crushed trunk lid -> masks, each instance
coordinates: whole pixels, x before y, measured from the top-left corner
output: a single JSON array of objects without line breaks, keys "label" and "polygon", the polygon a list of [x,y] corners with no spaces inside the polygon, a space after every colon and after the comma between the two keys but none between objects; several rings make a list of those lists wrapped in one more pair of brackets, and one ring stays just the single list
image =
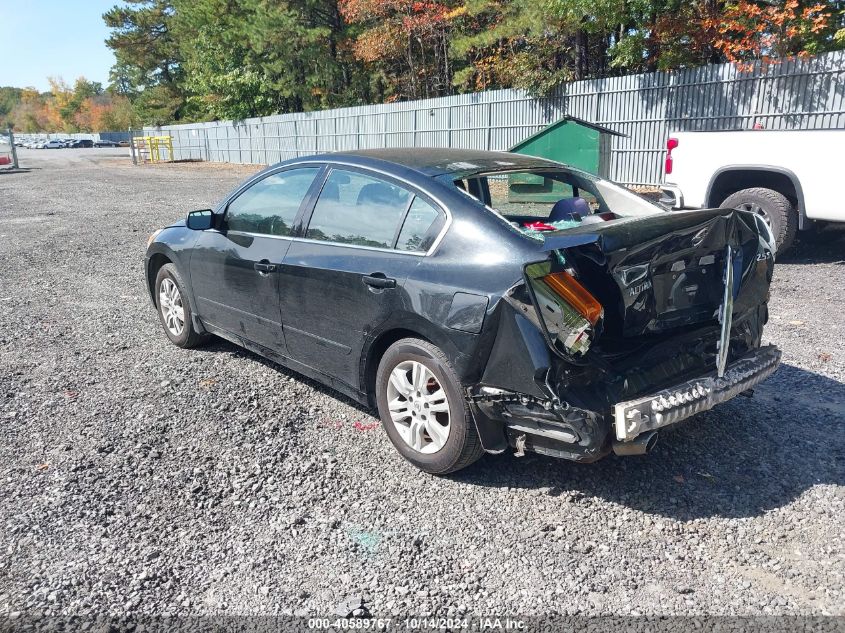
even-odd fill
[{"label": "crushed trunk lid", "polygon": [[724,293],[724,270],[729,244],[733,249],[734,312],[741,312],[766,301],[773,263],[771,249],[754,215],[742,211],[718,209],[669,213],[590,224],[580,227],[545,234],[542,250],[555,253],[558,267],[573,269],[578,280],[605,308],[601,337],[627,338],[660,333],[690,325],[717,320]]}]

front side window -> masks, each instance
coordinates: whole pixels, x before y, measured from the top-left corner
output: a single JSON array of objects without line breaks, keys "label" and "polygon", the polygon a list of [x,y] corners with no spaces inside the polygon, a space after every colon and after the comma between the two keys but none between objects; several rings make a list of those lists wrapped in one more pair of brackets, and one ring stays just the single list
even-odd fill
[{"label": "front side window", "polygon": [[375,247],[392,248],[396,233],[413,197],[410,192],[400,187],[382,180],[355,172],[333,169],[323,187],[312,214],[305,238],[341,243]]},{"label": "front side window", "polygon": [[319,166],[286,170],[272,174],[253,184],[229,204],[226,213],[226,223],[229,230],[280,236],[290,236],[293,222],[306,195],[319,170]]}]

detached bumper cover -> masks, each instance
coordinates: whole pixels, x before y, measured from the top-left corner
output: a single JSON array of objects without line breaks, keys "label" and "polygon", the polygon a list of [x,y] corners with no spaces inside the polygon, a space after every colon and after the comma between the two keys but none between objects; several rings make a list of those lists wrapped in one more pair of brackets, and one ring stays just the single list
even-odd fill
[{"label": "detached bumper cover", "polygon": [[722,379],[714,372],[644,397],[616,404],[613,409],[614,423],[617,441],[630,441],[643,432],[667,426],[722,403],[755,386],[770,376],[779,366],[781,352],[774,346],[765,346],[739,359],[728,366]]}]

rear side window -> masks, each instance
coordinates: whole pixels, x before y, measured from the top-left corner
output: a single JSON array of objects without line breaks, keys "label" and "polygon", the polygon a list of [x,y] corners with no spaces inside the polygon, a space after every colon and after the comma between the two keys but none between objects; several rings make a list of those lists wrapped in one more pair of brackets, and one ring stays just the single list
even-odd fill
[{"label": "rear side window", "polygon": [[436,236],[440,231],[445,220],[444,214],[421,198],[416,197],[411,205],[397,241],[396,248],[400,250],[413,251],[427,251],[431,246]]},{"label": "rear side window", "polygon": [[229,204],[226,214],[227,226],[229,230],[280,236],[287,236],[291,234],[292,225],[301,204],[319,170],[318,166],[288,170],[272,174],[253,184]]},{"label": "rear side window", "polygon": [[410,192],[400,187],[382,180],[355,172],[340,170],[332,170],[322,189],[312,214],[306,234],[306,238],[340,243],[376,247],[391,248],[398,228],[413,197]]}]

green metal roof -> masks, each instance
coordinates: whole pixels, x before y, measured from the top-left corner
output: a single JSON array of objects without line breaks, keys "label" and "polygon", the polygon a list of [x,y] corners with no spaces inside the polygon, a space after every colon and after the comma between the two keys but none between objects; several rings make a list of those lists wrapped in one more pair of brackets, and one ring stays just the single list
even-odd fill
[{"label": "green metal roof", "polygon": [[567,115],[548,125],[534,134],[524,139],[510,148],[510,151],[515,151],[519,149],[540,137],[569,122],[573,122],[585,127],[593,129],[606,134],[621,137],[625,137],[626,135],[611,129],[579,118]]}]

